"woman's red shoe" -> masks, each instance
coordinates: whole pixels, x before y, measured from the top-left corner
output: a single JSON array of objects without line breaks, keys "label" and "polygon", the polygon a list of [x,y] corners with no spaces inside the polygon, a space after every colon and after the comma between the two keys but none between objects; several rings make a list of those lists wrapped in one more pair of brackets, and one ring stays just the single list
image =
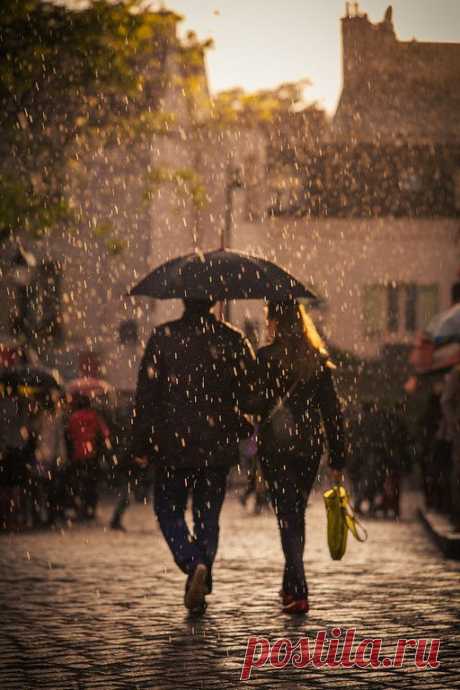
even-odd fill
[{"label": "woman's red shoe", "polygon": [[286,599],[283,599],[283,607],[282,609],[284,613],[293,614],[307,614],[309,610],[308,599],[295,599],[289,595],[285,595]]},{"label": "woman's red shoe", "polygon": [[282,590],[279,591],[279,596],[283,607],[289,604],[294,600],[294,596],[285,592]]}]

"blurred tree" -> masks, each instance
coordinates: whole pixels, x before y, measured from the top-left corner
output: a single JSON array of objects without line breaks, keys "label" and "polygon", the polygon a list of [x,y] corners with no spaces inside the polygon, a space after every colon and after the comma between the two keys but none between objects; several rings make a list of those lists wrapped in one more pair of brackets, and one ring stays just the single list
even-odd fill
[{"label": "blurred tree", "polygon": [[275,118],[281,114],[294,112],[299,108],[305,107],[304,96],[304,90],[310,83],[309,79],[296,82],[282,84],[275,89],[263,90],[247,93],[241,88],[237,88],[221,92],[213,100],[213,114],[215,121],[226,125],[234,123],[239,125],[243,124],[250,125],[265,123],[272,123]]},{"label": "blurred tree", "polygon": [[169,41],[174,40],[177,16],[167,11],[151,13],[140,0],[114,3],[107,0],[96,0],[77,10],[40,0],[4,0],[0,7],[0,127],[2,134],[0,142],[0,241],[12,233],[25,230],[39,237],[58,223],[67,221],[82,212],[71,208],[65,194],[66,179],[78,168],[79,156],[97,143],[101,147],[108,141],[116,142],[118,138],[140,137],[165,128],[173,114],[162,113],[152,105],[163,87],[164,71],[162,67]]}]

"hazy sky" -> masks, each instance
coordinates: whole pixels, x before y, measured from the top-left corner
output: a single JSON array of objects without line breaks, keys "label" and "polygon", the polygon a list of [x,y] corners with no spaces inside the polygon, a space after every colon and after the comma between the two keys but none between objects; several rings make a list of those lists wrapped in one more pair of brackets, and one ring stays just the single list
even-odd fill
[{"label": "hazy sky", "polygon": [[[314,83],[306,93],[307,98],[315,99],[328,110],[333,111],[340,91],[341,77],[341,60],[340,19],[344,14],[345,0],[169,0],[165,4],[186,17],[180,32],[194,30],[200,38],[213,37],[216,46],[208,52],[208,72],[211,89],[216,91],[240,85],[247,90],[272,87],[282,82],[298,80],[307,76]],[[395,30],[400,40],[441,41],[460,42],[460,0],[392,0]],[[361,0],[360,9],[368,14],[372,21],[381,21],[390,0]]]}]

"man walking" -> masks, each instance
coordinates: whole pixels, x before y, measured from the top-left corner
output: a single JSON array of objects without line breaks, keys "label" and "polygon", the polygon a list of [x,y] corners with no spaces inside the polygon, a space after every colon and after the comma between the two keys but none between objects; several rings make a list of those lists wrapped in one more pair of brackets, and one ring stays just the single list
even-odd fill
[{"label": "man walking", "polygon": [[[179,568],[187,575],[184,603],[191,612],[202,612],[205,607],[205,596],[212,591],[212,567],[218,547],[219,518],[225,494],[226,480],[230,466],[238,461],[238,445],[240,440],[249,436],[253,430],[241,412],[245,400],[250,396],[254,355],[250,346],[239,331],[216,319],[212,313],[213,301],[186,301],[183,317],[163,325],[154,331],[147,345],[139,372],[133,433],[133,454],[141,467],[151,461],[155,467],[154,509],[163,535]],[[184,517],[189,493],[192,494],[193,536],[189,530]]]}]

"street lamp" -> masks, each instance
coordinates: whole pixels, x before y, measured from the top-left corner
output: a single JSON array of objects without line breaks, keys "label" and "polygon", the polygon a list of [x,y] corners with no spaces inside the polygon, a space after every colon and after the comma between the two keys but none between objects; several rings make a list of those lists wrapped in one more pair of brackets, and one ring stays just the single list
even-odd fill
[{"label": "street lamp", "polygon": [[[223,250],[227,248],[231,248],[232,240],[233,216],[233,192],[238,189],[242,189],[244,185],[240,168],[232,165],[229,165],[226,171],[225,198],[224,219],[224,223],[221,229],[220,238],[220,249]],[[226,321],[230,321],[230,302],[227,300],[221,303],[220,308],[221,317]]]}]

